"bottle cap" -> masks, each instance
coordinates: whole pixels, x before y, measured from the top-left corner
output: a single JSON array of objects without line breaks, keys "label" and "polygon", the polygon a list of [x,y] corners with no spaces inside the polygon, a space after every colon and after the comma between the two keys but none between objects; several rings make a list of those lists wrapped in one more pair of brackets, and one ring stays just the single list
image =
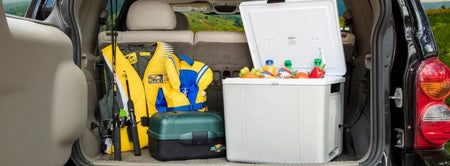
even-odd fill
[{"label": "bottle cap", "polygon": [[273,65],[273,60],[269,60],[271,59],[267,60],[266,60],[265,64],[266,62],[266,65]]},{"label": "bottle cap", "polygon": [[322,61],[320,58],[318,58],[314,59],[315,68],[316,67],[321,67]]},{"label": "bottle cap", "polygon": [[292,66],[292,61],[290,60],[285,60],[284,64],[286,68],[290,69]]}]

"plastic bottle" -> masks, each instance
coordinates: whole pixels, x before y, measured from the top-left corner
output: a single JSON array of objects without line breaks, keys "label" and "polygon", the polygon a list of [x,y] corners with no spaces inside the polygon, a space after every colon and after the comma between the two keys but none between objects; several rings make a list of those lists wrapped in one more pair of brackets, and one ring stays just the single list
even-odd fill
[{"label": "plastic bottle", "polygon": [[276,67],[273,66],[273,60],[269,60],[271,59],[267,60],[266,61],[266,66],[263,67],[263,70],[268,73],[272,75],[272,76],[276,76],[277,75],[277,71]]},{"label": "plastic bottle", "polygon": [[294,76],[295,76],[297,72],[297,71],[292,68],[292,61],[290,60],[285,60],[284,64],[286,69],[290,70],[293,77]]},{"label": "plastic bottle", "polygon": [[319,58],[314,59],[314,66],[315,66],[311,72],[310,71],[309,78],[323,78],[325,74],[325,65],[326,65],[323,58],[323,53],[321,48],[319,48],[319,52],[320,52]]},{"label": "plastic bottle", "polygon": [[277,78],[288,79],[286,78],[291,78],[293,75],[292,64],[291,60],[285,60],[284,63],[284,67],[278,69]]}]

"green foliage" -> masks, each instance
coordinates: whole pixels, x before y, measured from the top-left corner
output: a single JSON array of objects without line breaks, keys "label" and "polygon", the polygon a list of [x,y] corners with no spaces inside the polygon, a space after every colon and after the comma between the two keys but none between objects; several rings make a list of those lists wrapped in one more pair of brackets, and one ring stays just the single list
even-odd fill
[{"label": "green foliage", "polygon": [[450,153],[450,143],[448,141],[445,145],[445,147],[444,147],[446,151]]},{"label": "green foliage", "polygon": [[190,25],[190,29],[194,32],[203,31],[244,31],[243,24],[240,15],[209,15],[202,13],[185,13]]},{"label": "green foliage", "polygon": [[16,2],[14,3],[8,3],[4,4],[5,13],[9,14],[23,17],[24,16],[25,16],[27,10],[30,3],[31,2]]},{"label": "green foliage", "polygon": [[[102,26],[101,29],[101,31],[111,30],[111,19],[110,14],[114,13],[113,14],[113,19],[116,20],[119,15],[120,12],[125,0],[118,0],[116,5],[115,0],[113,2],[114,6],[113,7],[113,12],[111,12],[110,0],[108,0],[107,3],[107,5],[105,9],[108,11],[107,24]],[[117,12],[116,10],[117,7]]]},{"label": "green foliage", "polygon": [[21,7],[22,6],[29,6],[31,0],[21,0],[23,1],[18,0],[15,2],[4,3],[4,8],[5,10],[13,8]]},{"label": "green foliage", "polygon": [[[107,18],[107,24],[102,26],[101,31],[104,31],[111,30],[111,18],[109,15]],[[114,20],[117,20],[117,16],[118,18],[119,13],[115,13],[113,16]]]}]

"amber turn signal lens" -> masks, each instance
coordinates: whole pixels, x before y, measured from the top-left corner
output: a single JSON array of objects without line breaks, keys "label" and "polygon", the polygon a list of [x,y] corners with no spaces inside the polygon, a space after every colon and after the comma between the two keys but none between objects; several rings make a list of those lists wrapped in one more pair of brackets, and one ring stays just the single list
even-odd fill
[{"label": "amber turn signal lens", "polygon": [[425,94],[434,99],[440,100],[441,99],[445,98],[450,92],[450,81],[446,81],[442,82],[421,82],[421,87]]},{"label": "amber turn signal lens", "polygon": [[436,60],[431,60],[427,62],[426,63],[420,71],[419,74],[419,81],[418,79],[421,88],[424,93],[431,98],[437,100],[441,100],[446,98],[450,93],[450,70],[446,65],[439,61],[440,60],[434,59]]}]

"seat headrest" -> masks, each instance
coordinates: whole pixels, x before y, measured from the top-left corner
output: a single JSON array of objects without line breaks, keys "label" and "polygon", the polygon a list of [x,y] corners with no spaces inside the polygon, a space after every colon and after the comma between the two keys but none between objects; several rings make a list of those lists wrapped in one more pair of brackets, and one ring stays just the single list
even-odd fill
[{"label": "seat headrest", "polygon": [[173,30],[176,25],[176,17],[174,12],[170,5],[166,2],[158,1],[135,1],[130,7],[128,12],[127,17],[126,23],[129,30]]},{"label": "seat headrest", "polygon": [[195,34],[195,36],[194,43],[203,42],[223,43],[247,43],[247,41],[246,36],[244,32],[230,31],[200,31]]}]

